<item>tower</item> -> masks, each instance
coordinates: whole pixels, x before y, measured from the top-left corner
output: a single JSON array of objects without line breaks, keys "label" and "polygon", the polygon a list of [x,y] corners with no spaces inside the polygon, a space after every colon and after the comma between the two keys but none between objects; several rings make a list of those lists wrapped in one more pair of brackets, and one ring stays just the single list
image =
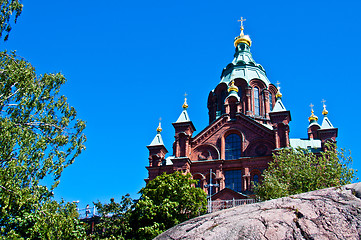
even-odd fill
[{"label": "tower", "polygon": [[230,199],[252,194],[252,182],[262,181],[261,174],[268,167],[268,163],[273,160],[272,153],[278,149],[288,147],[302,147],[314,151],[322,151],[323,146],[326,141],[336,141],[337,129],[333,127],[327,116],[327,111],[324,104],[324,119],[321,127],[317,122],[313,113],[313,108],[308,129],[308,138],[290,139],[290,129],[291,113],[286,108],[282,101],[282,96],[279,85],[277,87],[268,79],[265,69],[253,59],[251,48],[252,42],[250,37],[244,34],[243,19],[241,17],[241,33],[234,39],[235,52],[233,61],[224,68],[221,74],[221,80],[209,94],[207,102],[209,125],[195,135],[196,130],[187,112],[188,105],[186,97],[180,117],[173,124],[175,132],[175,139],[173,145],[173,155],[165,157],[166,150],[163,144],[157,143],[157,149],[153,143],[148,147],[150,152],[150,163],[147,168],[149,173],[148,181],[163,172],[171,173],[175,171],[180,171],[191,174],[193,178],[198,180],[196,187],[202,188],[208,193],[206,186],[212,178],[212,184],[218,184],[212,190],[219,198]]}]

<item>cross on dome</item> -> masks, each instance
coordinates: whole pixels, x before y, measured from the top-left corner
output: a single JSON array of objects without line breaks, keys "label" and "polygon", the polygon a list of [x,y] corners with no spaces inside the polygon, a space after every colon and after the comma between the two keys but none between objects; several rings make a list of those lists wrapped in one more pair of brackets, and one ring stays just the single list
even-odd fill
[{"label": "cross on dome", "polygon": [[239,29],[244,30],[243,22],[247,20],[245,18],[244,20],[242,16],[240,20],[237,21],[240,22],[241,22],[241,28]]}]

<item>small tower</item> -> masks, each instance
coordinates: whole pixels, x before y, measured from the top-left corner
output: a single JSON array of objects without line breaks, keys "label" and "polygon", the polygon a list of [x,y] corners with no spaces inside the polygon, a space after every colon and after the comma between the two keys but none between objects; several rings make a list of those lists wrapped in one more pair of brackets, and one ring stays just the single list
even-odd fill
[{"label": "small tower", "polygon": [[323,105],[323,109],[322,113],[323,115],[323,119],[321,127],[322,128],[318,130],[318,134],[319,138],[320,139],[322,144],[322,148],[327,141],[332,141],[330,142],[336,143],[336,140],[338,132],[338,128],[334,128],[328,117],[328,112],[326,108],[325,101],[326,100],[322,100]]},{"label": "small tower", "polygon": [[229,113],[230,119],[235,119],[236,113],[240,111],[239,107],[240,99],[238,95],[238,87],[234,85],[234,81],[233,79],[228,87],[228,95],[226,99],[225,100],[225,110],[228,115]]},{"label": "small tower", "polygon": [[187,110],[188,106],[187,102],[186,93],[183,106],[183,110],[176,122],[171,124],[174,126],[175,130],[175,141],[173,145],[173,153],[174,157],[188,157],[190,152],[190,140],[194,131],[196,130],[192,122],[189,117]]},{"label": "small tower", "polygon": [[165,156],[168,152],[164,145],[161,134],[162,129],[161,127],[161,123],[159,120],[159,124],[157,128],[157,133],[151,144],[147,146],[147,147],[149,151],[149,166],[152,167],[157,167],[161,166],[163,161],[165,160]]},{"label": "small tower", "polygon": [[273,128],[275,134],[275,138],[276,148],[288,147],[290,146],[289,133],[289,123],[291,119],[290,111],[286,110],[286,109],[282,102],[282,93],[280,92],[280,88],[278,85],[278,91],[276,95],[276,101],[275,105],[273,109],[269,114],[270,118]]},{"label": "small tower", "polygon": [[311,109],[311,114],[309,118],[308,117],[309,122],[308,131],[308,138],[311,139],[318,139],[318,130],[322,127],[316,122],[318,121],[318,117],[315,115],[314,114],[313,106],[312,102],[310,105]]}]

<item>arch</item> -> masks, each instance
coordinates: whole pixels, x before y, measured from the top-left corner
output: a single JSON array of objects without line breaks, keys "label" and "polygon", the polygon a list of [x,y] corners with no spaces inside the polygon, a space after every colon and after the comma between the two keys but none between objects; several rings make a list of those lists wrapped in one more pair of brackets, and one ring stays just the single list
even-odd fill
[{"label": "arch", "polygon": [[257,86],[253,88],[253,94],[254,110],[254,115],[259,116],[260,116],[260,90]]},{"label": "arch", "polygon": [[245,151],[246,156],[260,157],[265,156],[270,156],[272,155],[272,151],[275,147],[274,143],[268,140],[267,140],[259,138],[250,142],[249,146]]},{"label": "arch", "polygon": [[199,187],[199,188],[203,189],[204,185],[204,180],[205,182],[206,178],[203,174],[198,172],[198,173],[193,174],[192,177],[194,180],[198,180],[198,181],[195,185],[195,187]]},{"label": "arch", "polygon": [[215,145],[211,144],[203,144],[194,148],[192,151],[191,157],[192,161],[201,160],[220,159],[220,153],[218,149]]},{"label": "arch", "polygon": [[242,141],[241,136],[235,133],[230,133],[232,134],[227,134],[229,135],[225,137],[225,160],[238,159],[241,157],[242,153]]},{"label": "arch", "polygon": [[243,155],[245,141],[245,137],[243,133],[238,129],[234,128],[231,129],[223,130],[222,135],[223,136],[219,139],[221,147],[221,159],[225,159],[225,140],[227,136],[234,133],[240,136],[241,138],[241,150],[242,154],[240,155]]}]

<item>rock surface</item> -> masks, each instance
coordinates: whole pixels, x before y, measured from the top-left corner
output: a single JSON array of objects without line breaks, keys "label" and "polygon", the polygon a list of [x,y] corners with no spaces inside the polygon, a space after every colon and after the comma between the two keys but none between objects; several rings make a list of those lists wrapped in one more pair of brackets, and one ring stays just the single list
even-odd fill
[{"label": "rock surface", "polygon": [[361,239],[361,183],[356,183],[337,188],[329,188],[278,199],[247,205],[237,207],[205,215],[189,220],[174,227],[168,230],[154,239],[215,239],[219,240],[246,239],[267,239],[271,240],[280,239]]}]

